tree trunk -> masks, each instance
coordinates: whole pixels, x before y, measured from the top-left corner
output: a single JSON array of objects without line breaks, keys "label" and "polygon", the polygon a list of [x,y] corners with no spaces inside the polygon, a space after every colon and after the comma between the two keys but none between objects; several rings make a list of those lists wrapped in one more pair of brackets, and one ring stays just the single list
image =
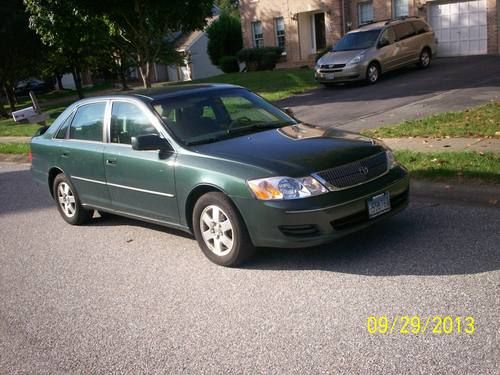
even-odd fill
[{"label": "tree trunk", "polygon": [[150,68],[150,63],[148,62],[143,62],[139,67],[140,72],[143,83],[144,88],[151,88]]},{"label": "tree trunk", "polygon": [[6,110],[5,112],[4,105],[3,97],[4,96],[0,95],[0,118],[3,117],[9,117],[9,114],[8,114]]},{"label": "tree trunk", "polygon": [[4,91],[11,111],[12,112],[16,110],[16,99],[13,87],[8,83],[4,83],[3,86]]},{"label": "tree trunk", "polygon": [[63,84],[62,81],[62,75],[60,73],[56,72],[55,74],[57,83],[58,90],[64,90]]},{"label": "tree trunk", "polygon": [[82,86],[80,70],[78,68],[74,67],[72,70],[72,74],[75,84],[75,86],[79,99],[83,99],[84,98]]}]

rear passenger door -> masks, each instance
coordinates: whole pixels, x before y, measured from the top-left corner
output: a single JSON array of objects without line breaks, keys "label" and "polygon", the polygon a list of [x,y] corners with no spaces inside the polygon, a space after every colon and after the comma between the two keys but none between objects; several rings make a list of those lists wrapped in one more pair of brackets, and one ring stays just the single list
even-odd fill
[{"label": "rear passenger door", "polygon": [[109,130],[109,141],[106,145],[104,160],[106,177],[114,210],[167,223],[178,223],[179,218],[175,192],[174,171],[176,152],[140,151],[132,149],[131,138],[136,136],[152,134],[161,135],[159,128],[155,126],[156,118],[142,105],[133,101],[117,100],[112,102]]},{"label": "rear passenger door", "polygon": [[62,125],[55,138],[60,140],[58,150],[58,163],[64,172],[71,180],[83,204],[107,207],[111,204],[106,181],[103,160],[104,145],[103,141],[104,131],[104,123],[107,101],[97,101],[81,105],[76,110]]},{"label": "rear passenger door", "polygon": [[397,42],[396,44],[400,46],[400,53],[397,64],[398,67],[411,63],[418,59],[419,51],[417,51],[418,47],[418,41],[416,37],[415,39],[416,32],[414,28],[410,22],[403,22],[393,26],[396,34]]}]

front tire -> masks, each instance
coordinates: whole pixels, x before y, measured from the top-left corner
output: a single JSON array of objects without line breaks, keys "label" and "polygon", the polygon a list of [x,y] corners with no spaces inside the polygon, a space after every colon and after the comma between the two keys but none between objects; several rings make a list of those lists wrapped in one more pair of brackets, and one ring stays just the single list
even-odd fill
[{"label": "front tire", "polygon": [[209,192],[197,200],[193,212],[193,228],[196,239],[201,249],[207,258],[214,263],[222,266],[233,267],[240,265],[254,254],[255,248],[252,243],[245,225],[238,212],[227,196],[218,192]]},{"label": "front tire", "polygon": [[379,65],[373,62],[368,65],[366,76],[366,80],[368,84],[374,84],[378,82],[381,73]]},{"label": "front tire", "polygon": [[81,204],[77,192],[67,177],[63,174],[58,174],[54,180],[53,187],[53,194],[59,212],[65,221],[73,225],[80,225],[90,220],[93,214],[93,211],[86,210]]}]

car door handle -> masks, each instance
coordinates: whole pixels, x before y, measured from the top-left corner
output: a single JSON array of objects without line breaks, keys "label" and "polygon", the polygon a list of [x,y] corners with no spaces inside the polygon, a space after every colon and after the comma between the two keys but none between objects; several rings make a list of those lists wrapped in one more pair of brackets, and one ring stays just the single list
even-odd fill
[{"label": "car door handle", "polygon": [[68,152],[63,152],[61,155],[62,158],[69,158],[70,153]]},{"label": "car door handle", "polygon": [[117,164],[117,160],[115,159],[107,159],[106,162],[107,165],[115,165]]}]

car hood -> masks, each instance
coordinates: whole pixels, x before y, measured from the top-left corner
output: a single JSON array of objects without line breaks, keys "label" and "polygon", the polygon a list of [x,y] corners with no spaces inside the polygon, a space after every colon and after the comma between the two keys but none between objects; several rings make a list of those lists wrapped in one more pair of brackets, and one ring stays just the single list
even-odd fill
[{"label": "car hood", "polygon": [[[372,139],[353,133],[331,128],[326,129],[306,124],[297,124],[276,129],[268,130],[207,144],[192,146],[191,151],[209,156],[231,160],[251,165],[267,170],[270,175],[282,175],[294,177],[303,176],[367,157],[383,150],[381,146],[374,143]],[[261,176],[248,176],[252,178]]]},{"label": "car hood", "polygon": [[337,52],[331,51],[324,55],[318,60],[318,64],[322,65],[333,64],[345,64],[349,63],[352,59],[364,51],[366,51],[362,49],[358,49],[360,50],[338,51]]}]

